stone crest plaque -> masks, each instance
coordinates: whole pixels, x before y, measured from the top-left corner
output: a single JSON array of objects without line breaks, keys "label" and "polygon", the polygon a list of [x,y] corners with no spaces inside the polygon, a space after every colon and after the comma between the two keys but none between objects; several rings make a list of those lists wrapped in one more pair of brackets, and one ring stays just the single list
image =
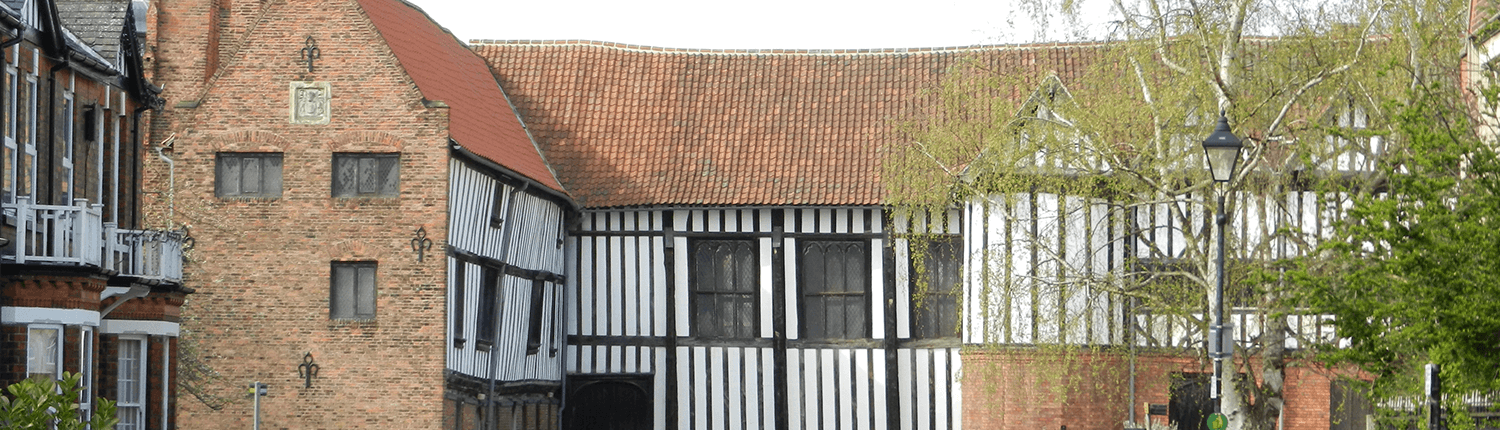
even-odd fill
[{"label": "stone crest plaque", "polygon": [[330,86],[328,82],[291,82],[290,87],[290,119],[292,124],[328,124],[331,116],[329,103],[330,97]]}]

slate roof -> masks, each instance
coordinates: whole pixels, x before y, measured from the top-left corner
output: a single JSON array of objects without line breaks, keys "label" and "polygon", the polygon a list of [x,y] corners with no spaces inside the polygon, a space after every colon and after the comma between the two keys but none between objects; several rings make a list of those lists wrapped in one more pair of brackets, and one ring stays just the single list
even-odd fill
[{"label": "slate roof", "polygon": [[588,41],[475,41],[474,49],[488,62],[573,197],[586,208],[652,205],[713,206],[877,205],[883,201],[880,144],[898,138],[894,126],[903,112],[929,104],[922,91],[935,87],[949,67],[964,58],[974,58],[999,71],[1016,70],[1057,74],[1065,81],[1081,73],[1094,49],[1087,45],[1007,46],[919,49],[824,51],[766,50],[680,50]]},{"label": "slate roof", "polygon": [[449,134],[451,139],[470,151],[558,192],[565,192],[516,115],[484,61],[431,19],[420,8],[401,0],[358,0],[360,4],[403,67],[426,99],[445,102],[450,108]]},{"label": "slate roof", "polygon": [[123,29],[126,12],[130,5],[130,0],[56,0],[59,16],[63,25],[75,36],[111,64],[116,64],[120,47],[120,36]]}]

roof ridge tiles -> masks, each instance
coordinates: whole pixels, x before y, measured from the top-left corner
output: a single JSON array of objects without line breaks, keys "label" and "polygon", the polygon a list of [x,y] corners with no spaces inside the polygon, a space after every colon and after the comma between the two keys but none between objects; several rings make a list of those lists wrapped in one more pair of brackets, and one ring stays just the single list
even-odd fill
[{"label": "roof ridge tiles", "polygon": [[1098,46],[1104,43],[1100,41],[1068,42],[1049,42],[1022,44],[979,44],[964,46],[880,48],[838,48],[828,49],[806,48],[685,48],[665,47],[583,39],[471,39],[468,44],[477,48],[486,45],[567,45],[588,46],[636,51],[670,53],[710,54],[759,55],[771,54],[794,55],[826,55],[940,53],[974,51],[1047,49],[1073,49]]}]

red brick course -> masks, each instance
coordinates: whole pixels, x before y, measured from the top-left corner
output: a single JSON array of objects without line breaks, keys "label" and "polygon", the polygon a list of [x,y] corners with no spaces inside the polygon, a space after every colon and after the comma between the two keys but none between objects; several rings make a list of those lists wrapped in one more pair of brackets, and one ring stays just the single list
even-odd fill
[{"label": "red brick course", "polygon": [[[1168,404],[1173,373],[1212,373],[1212,365],[1196,356],[1155,353],[1141,354],[1136,361],[1136,390],[1133,402],[1129,402],[1129,362],[1123,354],[1103,352],[1076,351],[1066,354],[1028,348],[1012,350],[974,351],[964,353],[963,391],[964,429],[1058,429],[1065,425],[1068,430],[1120,430],[1129,416],[1129,407],[1134,406],[1137,422],[1144,422],[1147,404]],[[1329,428],[1329,389],[1334,373],[1319,366],[1288,366],[1284,393],[1286,401],[1285,430],[1323,430]],[[1154,423],[1167,417],[1151,416]]]}]

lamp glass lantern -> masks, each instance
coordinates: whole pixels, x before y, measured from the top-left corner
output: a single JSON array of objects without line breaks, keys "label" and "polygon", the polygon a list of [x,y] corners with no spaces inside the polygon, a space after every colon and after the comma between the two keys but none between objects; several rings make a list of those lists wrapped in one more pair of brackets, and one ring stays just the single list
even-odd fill
[{"label": "lamp glass lantern", "polygon": [[1202,144],[1213,179],[1217,182],[1222,183],[1229,182],[1238,162],[1243,148],[1242,141],[1231,132],[1225,116],[1221,114],[1214,132],[1207,137]]}]

